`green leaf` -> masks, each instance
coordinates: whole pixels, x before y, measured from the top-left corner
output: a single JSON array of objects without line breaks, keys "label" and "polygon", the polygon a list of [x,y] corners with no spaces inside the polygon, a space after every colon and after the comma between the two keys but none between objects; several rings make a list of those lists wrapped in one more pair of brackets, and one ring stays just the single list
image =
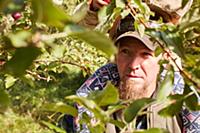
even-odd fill
[{"label": "green leaf", "polygon": [[17,79],[10,75],[6,75],[5,82],[5,88],[8,88],[14,85],[14,84]]},{"label": "green leaf", "polygon": [[102,124],[98,124],[94,126],[89,126],[89,129],[91,133],[104,133],[105,130],[105,126]]},{"label": "green leaf", "polygon": [[59,127],[52,124],[48,122],[44,121],[42,121],[42,124],[46,125],[47,127],[51,129],[56,131],[58,133],[66,133],[66,131],[60,128]]},{"label": "green leaf", "polygon": [[64,55],[65,49],[66,51],[66,46],[64,45],[57,45],[53,46],[53,49],[51,53],[53,57],[60,58],[62,58]]},{"label": "green leaf", "polygon": [[150,128],[150,129],[143,131],[135,131],[132,133],[168,133],[170,132],[164,129],[156,128]]},{"label": "green leaf", "polygon": [[186,83],[184,90],[184,95],[187,95],[193,92],[194,94],[191,95],[185,99],[184,100],[184,101],[186,105],[190,110],[195,111],[199,110],[200,107],[198,103],[198,99],[196,95],[199,95],[196,91],[195,89],[191,89],[191,87],[187,84]]},{"label": "green leaf", "polygon": [[53,26],[62,27],[67,23],[71,22],[70,17],[70,16],[66,14],[63,10],[60,10],[62,9],[57,7],[53,4],[52,0],[45,0],[45,2],[40,0],[32,0],[32,7],[34,15],[34,19],[39,22],[42,22],[48,25]]},{"label": "green leaf", "polygon": [[144,14],[145,11],[145,7],[143,5],[141,0],[133,0],[134,2]]},{"label": "green leaf", "polygon": [[103,121],[105,121],[109,119],[109,116],[98,106],[95,102],[84,97],[80,97],[75,95],[73,95],[65,97],[65,99],[72,100],[79,104],[79,105],[83,106],[93,113],[95,116],[97,118]]},{"label": "green leaf", "polygon": [[125,108],[127,106],[123,105],[120,104],[118,105],[109,106],[106,112],[106,114],[107,112],[109,116],[110,115],[117,111]]},{"label": "green leaf", "polygon": [[132,102],[128,107],[128,108],[125,109],[124,114],[124,120],[128,123],[129,123],[134,120],[138,113],[141,111],[150,104],[156,100],[149,98],[142,98],[144,99],[139,99]]},{"label": "green leaf", "polygon": [[137,27],[138,33],[139,31],[140,36],[143,36],[145,31],[145,28],[143,24],[138,24]]},{"label": "green leaf", "polygon": [[179,57],[185,58],[184,53],[183,43],[182,39],[183,40],[180,35],[181,34],[179,34],[175,32],[171,32],[166,30],[167,31],[164,31],[160,32],[161,37],[160,39],[172,50],[179,55]]},{"label": "green leaf", "polygon": [[171,117],[179,113],[183,105],[183,98],[184,96],[182,95],[177,94],[169,96],[169,102],[170,104],[166,107],[162,109],[158,112],[158,114],[164,117]]},{"label": "green leaf", "polygon": [[11,103],[8,93],[3,89],[0,89],[0,112],[4,112]]},{"label": "green leaf", "polygon": [[182,5],[181,3],[183,9],[185,6],[188,2],[188,0],[182,0]]},{"label": "green leaf", "polygon": [[27,39],[27,38],[31,38],[31,33],[27,31],[21,31],[15,34],[9,34],[9,36],[7,37],[9,37],[11,41],[13,46],[17,48],[21,47],[25,47],[28,46]]},{"label": "green leaf", "polygon": [[32,63],[34,59],[35,60],[41,53],[40,49],[35,47],[27,47],[23,48],[17,48],[14,55],[13,56],[7,63],[6,61],[5,67],[5,71],[15,76],[22,76],[25,72],[26,68],[27,70],[28,68]]},{"label": "green leaf", "polygon": [[116,1],[115,0],[111,0],[111,3],[110,1],[109,5],[106,6],[106,13],[108,14],[112,14],[116,8]]},{"label": "green leaf", "polygon": [[79,21],[83,20],[87,13],[89,7],[88,6],[87,2],[85,1],[83,2],[77,6],[77,7],[73,14],[72,19],[75,23],[79,22]]},{"label": "green leaf", "polygon": [[83,112],[82,115],[82,120],[81,118],[79,122],[81,123],[79,124],[86,123],[90,123],[91,121],[91,117],[85,112]]},{"label": "green leaf", "polygon": [[181,20],[182,20],[178,28],[179,28],[181,32],[187,31],[186,32],[189,30],[191,30],[195,27],[199,28],[200,22],[199,23],[200,19],[200,15],[199,14],[200,10],[199,5],[197,7],[196,5],[191,8],[190,9],[183,17]]},{"label": "green leaf", "polygon": [[108,105],[117,103],[119,100],[119,96],[118,91],[112,84],[108,84],[106,88],[104,90],[100,91],[97,92],[99,93],[91,93],[88,97],[90,98],[91,96],[92,100],[94,100],[98,106],[106,106]]},{"label": "green leaf", "polygon": [[115,0],[116,6],[117,7],[121,7],[119,8],[125,9],[126,3],[125,5],[125,0]]},{"label": "green leaf", "polygon": [[106,53],[109,57],[113,55],[115,52],[116,54],[116,48],[111,40],[106,36],[104,34],[97,31],[87,30],[83,28],[76,25],[70,25],[66,26],[65,30],[68,34],[70,36],[75,37],[95,47],[100,50],[101,50]]},{"label": "green leaf", "polygon": [[125,123],[124,123],[121,121],[116,120],[112,119],[111,120],[110,118],[109,123],[111,123],[115,125],[120,128],[124,128],[125,127]]},{"label": "green leaf", "polygon": [[[106,7],[99,11],[98,13],[99,23],[95,28],[95,30],[105,34],[108,33],[112,36],[113,32],[115,32],[112,28],[113,25],[116,21],[116,19],[119,20],[119,16],[121,15],[122,9],[120,8],[114,8],[111,14],[107,14],[107,9],[106,11],[107,5]],[[110,34],[111,32],[112,34]]]},{"label": "green leaf", "polygon": [[165,78],[161,83],[160,88],[159,86],[160,89],[158,91],[157,98],[155,98],[159,101],[162,101],[166,99],[168,95],[172,92],[173,86],[173,79],[174,79],[173,75],[173,71],[170,71],[170,70],[166,73]]},{"label": "green leaf", "polygon": [[54,103],[56,104],[52,103],[47,103],[49,104],[45,104],[43,107],[43,110],[48,111],[59,112],[72,115],[73,116],[77,116],[78,114],[77,108],[76,110],[74,107],[67,105],[63,103]]}]

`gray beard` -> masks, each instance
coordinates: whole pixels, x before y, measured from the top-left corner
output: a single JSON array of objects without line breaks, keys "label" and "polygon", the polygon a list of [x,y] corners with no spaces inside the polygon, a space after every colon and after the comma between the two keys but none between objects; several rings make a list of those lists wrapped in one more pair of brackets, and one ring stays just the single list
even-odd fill
[{"label": "gray beard", "polygon": [[121,80],[119,89],[120,99],[127,100],[134,100],[143,98],[148,97],[147,94],[148,91],[147,90],[145,87],[140,87],[142,86],[139,87],[135,85],[133,80],[127,80],[123,82]]}]

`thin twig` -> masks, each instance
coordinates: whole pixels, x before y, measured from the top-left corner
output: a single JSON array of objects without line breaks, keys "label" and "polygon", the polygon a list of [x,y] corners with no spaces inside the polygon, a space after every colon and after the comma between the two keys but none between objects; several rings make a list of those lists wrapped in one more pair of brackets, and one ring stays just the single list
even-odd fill
[{"label": "thin twig", "polygon": [[[130,3],[127,3],[127,7],[129,8],[131,12],[130,12],[133,17],[137,15],[137,14],[134,8],[131,7]],[[143,19],[139,18],[139,21],[143,24],[145,28],[149,28],[149,26],[145,23]]]},{"label": "thin twig", "polygon": [[26,71],[27,73],[41,80],[49,81],[53,79],[50,78],[42,77],[38,74],[34,72],[27,70]]},{"label": "thin twig", "polygon": [[55,60],[51,61],[47,60],[35,60],[35,62],[46,62],[44,63],[53,62],[57,62],[65,64],[68,64],[79,67],[80,68],[86,72],[86,73],[91,74],[91,71],[87,68],[79,64],[67,61],[61,60]]},{"label": "thin twig", "polygon": [[41,40],[42,41],[46,41],[54,39],[59,38],[67,37],[69,35],[65,32],[60,32],[62,33],[56,33],[48,35],[41,35],[40,41]]}]

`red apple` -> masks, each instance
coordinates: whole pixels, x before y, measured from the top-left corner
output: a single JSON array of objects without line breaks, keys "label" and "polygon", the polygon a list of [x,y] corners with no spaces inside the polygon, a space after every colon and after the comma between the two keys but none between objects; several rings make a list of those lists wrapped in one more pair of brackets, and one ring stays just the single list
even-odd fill
[{"label": "red apple", "polygon": [[22,13],[16,12],[12,14],[12,18],[13,16],[14,20],[19,20],[17,19],[21,18],[22,15],[20,14]]}]

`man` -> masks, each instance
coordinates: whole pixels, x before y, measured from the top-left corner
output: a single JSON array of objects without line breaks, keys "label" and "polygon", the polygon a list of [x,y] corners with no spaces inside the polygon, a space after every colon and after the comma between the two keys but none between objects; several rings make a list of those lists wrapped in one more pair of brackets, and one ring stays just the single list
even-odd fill
[{"label": "man", "polygon": [[[158,76],[160,66],[159,66],[158,62],[162,56],[155,57],[154,51],[157,45],[151,42],[148,36],[141,37],[137,32],[129,31],[124,33],[117,38],[115,43],[118,48],[118,52],[117,52],[115,64],[108,64],[101,68],[84,83],[81,88],[78,88],[77,95],[82,96],[87,96],[91,91],[103,89],[109,79],[119,90],[121,100],[122,99],[136,99],[152,97],[156,91],[157,87],[157,74]],[[145,129],[154,127],[163,128],[167,128],[169,131],[178,133],[182,131],[183,129],[179,127],[177,118],[172,118],[169,120],[163,118],[159,118],[159,116],[155,113],[159,112],[157,106],[151,109],[153,112],[154,118],[151,118],[151,122],[147,124],[147,121],[143,122],[136,128],[141,129]],[[79,110],[80,115],[87,110],[81,107]],[[179,90],[181,90],[180,86],[173,90],[180,94]],[[82,132],[88,132],[86,127]],[[166,123],[160,125],[164,120]],[[175,74],[178,75],[181,80],[180,74]],[[155,112],[156,108],[158,111]],[[181,88],[183,85],[181,83]],[[152,115],[149,117],[153,117]]]},{"label": "man", "polygon": [[[115,63],[111,63],[104,66],[95,72],[77,91],[77,95],[82,96],[86,96],[92,91],[97,90],[101,90],[106,86],[107,81],[111,81],[119,90],[121,99],[137,99],[147,97],[152,97],[158,88],[157,87],[157,81],[156,81],[159,70],[158,62],[161,56],[155,58],[154,51],[156,47],[150,40],[148,36],[140,37],[137,32],[132,31],[128,31],[118,36],[114,44],[118,47],[118,51],[116,57]],[[180,120],[175,117],[168,119],[160,118],[156,113],[161,108],[153,107],[155,108],[150,107],[153,112],[154,117],[154,119],[152,115],[152,119],[150,123],[142,122],[142,126],[136,127],[140,129],[143,128],[159,127],[162,128],[167,128],[171,132],[177,133],[182,132],[200,132],[199,126],[200,126],[200,112],[190,112],[185,109],[182,110],[181,115],[182,122],[177,122]],[[181,94],[183,90],[184,83],[182,78],[178,72],[175,72],[175,82],[173,92]],[[93,10],[97,10],[102,6],[106,5],[105,3],[103,4],[97,4],[96,8],[89,6]],[[102,0],[93,0],[91,4],[94,6],[95,2],[99,2]],[[83,108],[79,108],[79,113],[87,111]],[[86,129],[81,132],[88,132]]]}]

